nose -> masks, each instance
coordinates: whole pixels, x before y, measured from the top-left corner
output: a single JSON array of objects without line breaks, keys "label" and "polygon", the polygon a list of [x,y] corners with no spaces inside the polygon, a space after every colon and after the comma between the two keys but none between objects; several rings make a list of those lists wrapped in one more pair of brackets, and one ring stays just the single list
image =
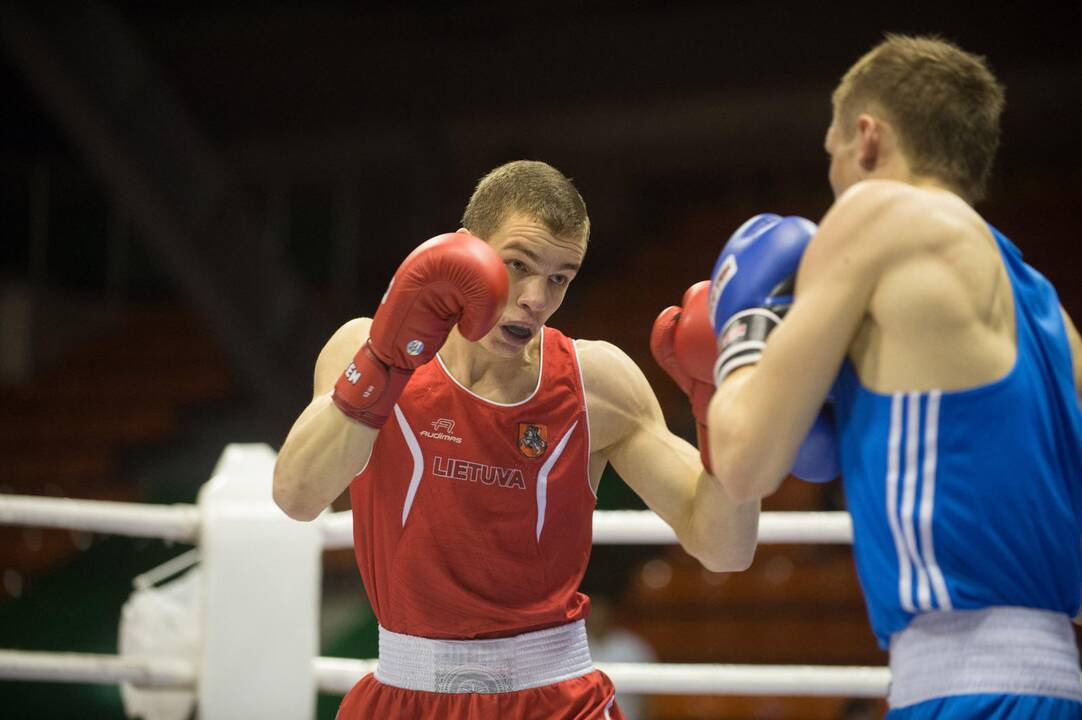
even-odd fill
[{"label": "nose", "polygon": [[547,300],[545,278],[539,277],[533,277],[522,283],[517,303],[520,307],[533,313],[538,313],[544,310]]}]

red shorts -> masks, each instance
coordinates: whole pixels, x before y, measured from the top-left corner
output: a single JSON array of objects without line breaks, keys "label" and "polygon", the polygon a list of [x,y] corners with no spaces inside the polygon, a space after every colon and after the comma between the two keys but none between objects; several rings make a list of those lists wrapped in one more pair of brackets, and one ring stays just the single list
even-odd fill
[{"label": "red shorts", "polygon": [[494,719],[535,720],[623,720],[623,716],[615,702],[614,687],[610,679],[598,669],[588,674],[550,685],[506,693],[471,693],[449,694],[404,689],[379,683],[371,673],[362,678],[344,698],[338,711],[337,720],[490,720]]}]

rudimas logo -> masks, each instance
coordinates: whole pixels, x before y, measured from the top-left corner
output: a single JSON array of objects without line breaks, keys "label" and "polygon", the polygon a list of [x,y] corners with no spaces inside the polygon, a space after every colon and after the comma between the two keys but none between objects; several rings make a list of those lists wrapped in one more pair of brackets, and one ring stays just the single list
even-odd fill
[{"label": "rudimas logo", "polygon": [[463,441],[462,438],[453,434],[453,430],[455,425],[455,421],[445,418],[441,418],[430,423],[432,427],[432,431],[424,430],[419,433],[422,437],[453,442],[460,445]]},{"label": "rudimas logo", "polygon": [[517,433],[517,445],[522,454],[531,459],[538,458],[546,452],[548,444],[547,426],[533,423],[519,423]]}]

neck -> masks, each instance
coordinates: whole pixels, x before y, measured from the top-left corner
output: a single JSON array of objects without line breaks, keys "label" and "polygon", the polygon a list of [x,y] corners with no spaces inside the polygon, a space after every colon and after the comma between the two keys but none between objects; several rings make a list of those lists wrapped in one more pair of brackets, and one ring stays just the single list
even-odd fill
[{"label": "neck", "polygon": [[946,192],[957,196],[963,200],[968,204],[972,204],[966,196],[957,188],[937,178],[928,176],[913,176],[909,181],[909,183],[922,189]]},{"label": "neck", "polygon": [[541,335],[537,336],[517,354],[509,357],[498,355],[487,350],[481,343],[469,341],[461,335],[456,326],[439,352],[439,356],[450,373],[458,382],[481,396],[500,402],[512,402],[526,397],[536,386],[540,363]]},{"label": "neck", "polygon": [[926,190],[934,190],[952,193],[969,203],[969,199],[956,187],[939,178],[932,175],[925,175],[914,172],[907,158],[899,152],[892,156],[893,162],[889,162],[879,167],[871,173],[870,177],[895,180]]}]

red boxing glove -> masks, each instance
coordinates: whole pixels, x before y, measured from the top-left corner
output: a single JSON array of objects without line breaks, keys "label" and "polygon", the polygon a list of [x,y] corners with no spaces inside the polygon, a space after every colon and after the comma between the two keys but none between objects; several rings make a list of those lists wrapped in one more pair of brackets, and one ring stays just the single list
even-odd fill
[{"label": "red boxing glove", "polygon": [[433,358],[456,323],[463,336],[474,341],[483,338],[497,322],[506,305],[508,292],[508,276],[502,260],[487,243],[465,232],[439,235],[423,243],[407,256],[396,272],[373,319],[367,343],[360,349],[335,385],[332,400],[345,415],[377,429],[383,425],[414,370]]},{"label": "red boxing glove", "polygon": [[706,421],[708,406],[715,390],[713,379],[713,366],[718,352],[710,319],[708,304],[710,281],[701,281],[691,286],[683,296],[683,307],[673,306],[662,311],[655,321],[650,340],[651,350],[655,359],[689,397],[697,426],[697,436],[701,459],[707,472],[711,471]]}]

